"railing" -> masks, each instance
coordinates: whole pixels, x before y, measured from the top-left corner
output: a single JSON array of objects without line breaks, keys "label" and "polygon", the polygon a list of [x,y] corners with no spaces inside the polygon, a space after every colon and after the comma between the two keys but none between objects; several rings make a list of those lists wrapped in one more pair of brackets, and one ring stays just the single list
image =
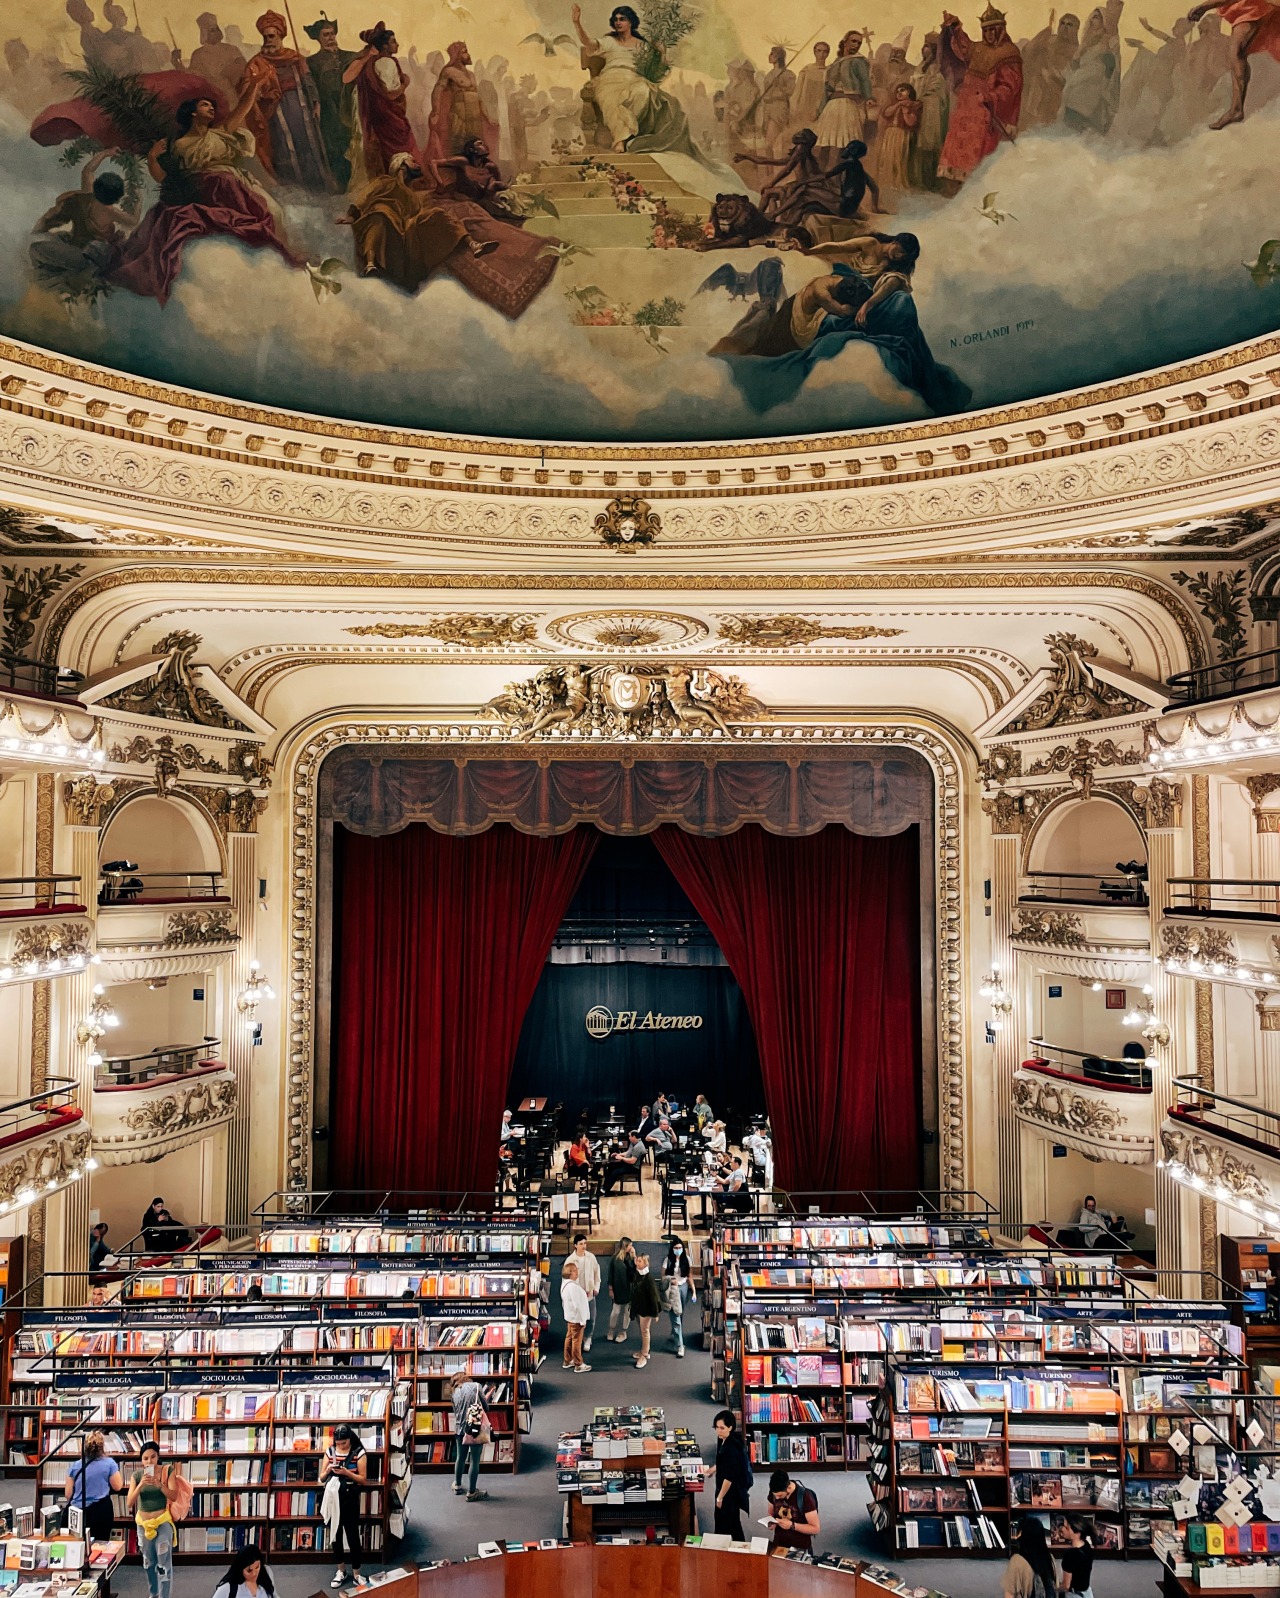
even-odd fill
[{"label": "railing", "polygon": [[48,1127],[55,1117],[61,1118],[64,1112],[75,1109],[77,1084],[74,1078],[50,1077],[41,1092],[16,1100],[0,1103],[0,1144],[17,1141]]},{"label": "railing", "polygon": [[1240,919],[1280,919],[1280,879],[1236,879],[1187,877],[1169,879],[1170,902],[1163,913],[1167,915],[1211,915],[1217,917]]},{"label": "railing", "polygon": [[902,1220],[976,1221],[988,1224],[998,1219],[999,1207],[975,1190],[811,1190],[799,1189],[789,1193],[776,1187],[773,1194],[775,1209],[779,1215],[789,1214],[803,1219],[807,1214],[891,1217]]},{"label": "railing", "polygon": [[156,1049],[145,1054],[104,1058],[101,1065],[94,1069],[94,1090],[136,1087],[163,1080],[167,1081],[211,1068],[225,1068],[221,1062],[211,1059],[211,1051],[219,1047],[220,1039],[206,1037],[202,1042],[190,1045],[177,1045]]},{"label": "railing", "polygon": [[14,916],[29,913],[64,910],[80,903],[78,892],[82,880],[78,876],[62,874],[45,874],[33,876],[0,878],[0,915]]},{"label": "railing", "polygon": [[[1050,1060],[1029,1059],[1022,1062],[1022,1068],[1067,1079],[1085,1085],[1100,1087],[1116,1087],[1132,1091],[1150,1092],[1152,1088],[1150,1065],[1144,1058],[1106,1057],[1051,1043],[1043,1038],[1030,1038],[1029,1045],[1037,1050],[1048,1051],[1063,1060],[1060,1066]],[[1077,1069],[1071,1066],[1070,1061],[1079,1061]]]},{"label": "railing", "polygon": [[1148,902],[1146,890],[1146,865],[1139,869],[1090,872],[1063,872],[1035,871],[1027,873],[1025,886],[1019,894],[1019,902],[1086,904],[1113,906],[1146,906]]},{"label": "railing", "polygon": [[564,920],[557,930],[553,948],[577,945],[596,945],[620,947],[714,945],[715,941],[707,925],[697,918],[679,917],[649,917],[618,915],[597,916],[581,915]]},{"label": "railing", "polygon": [[[444,1221],[455,1222],[470,1215],[490,1222],[498,1207],[493,1188],[469,1190],[389,1190],[385,1189],[275,1190],[251,1211],[262,1228],[278,1225],[294,1227],[310,1221],[335,1225],[348,1220],[394,1224],[406,1220],[413,1225]],[[504,1220],[515,1220],[517,1212],[509,1208],[501,1213]]]},{"label": "railing", "polygon": [[75,700],[86,678],[82,673],[29,658],[0,652],[0,688],[35,697]]},{"label": "railing", "polygon": [[1170,693],[1168,710],[1203,703],[1280,685],[1280,650],[1275,648],[1242,656],[1230,661],[1177,673],[1165,680]]},{"label": "railing", "polygon": [[1173,1078],[1178,1097],[1170,1113],[1180,1120],[1198,1122],[1205,1130],[1247,1145],[1280,1161],[1280,1113],[1227,1096],[1202,1086],[1198,1074]]},{"label": "railing", "polygon": [[207,870],[176,872],[139,871],[136,867],[126,864],[102,867],[98,897],[99,906],[183,903],[194,901],[225,901],[222,878],[219,872]]}]

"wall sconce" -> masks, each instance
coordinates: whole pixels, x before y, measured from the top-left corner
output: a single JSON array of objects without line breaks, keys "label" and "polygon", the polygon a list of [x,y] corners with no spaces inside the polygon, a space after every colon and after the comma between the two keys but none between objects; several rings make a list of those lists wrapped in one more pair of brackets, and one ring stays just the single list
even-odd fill
[{"label": "wall sconce", "polygon": [[261,1027],[256,1015],[256,1009],[261,1000],[274,998],[274,994],[265,977],[257,961],[253,959],[250,963],[248,980],[245,987],[238,996],[236,1002],[238,1011],[245,1017],[246,1026],[251,1030]]},{"label": "wall sconce", "polygon": [[998,1031],[1002,1029],[1006,1019],[1013,1009],[1013,998],[1006,988],[999,970],[993,967],[992,971],[985,977],[979,988],[979,994],[990,1001],[991,1013],[988,1024],[991,1030]]},{"label": "wall sconce", "polygon": [[80,1045],[92,1045],[92,1051],[87,1058],[86,1064],[95,1068],[103,1063],[97,1045],[108,1029],[120,1025],[119,1018],[105,994],[105,988],[100,984],[94,986],[92,1003],[87,1015],[78,1025],[76,1035]]},{"label": "wall sconce", "polygon": [[1170,1033],[1168,1026],[1156,1016],[1152,996],[1153,989],[1148,985],[1143,988],[1142,996],[1132,1005],[1122,1018],[1122,1025],[1140,1028],[1143,1039],[1153,1047],[1163,1049],[1169,1047]]}]

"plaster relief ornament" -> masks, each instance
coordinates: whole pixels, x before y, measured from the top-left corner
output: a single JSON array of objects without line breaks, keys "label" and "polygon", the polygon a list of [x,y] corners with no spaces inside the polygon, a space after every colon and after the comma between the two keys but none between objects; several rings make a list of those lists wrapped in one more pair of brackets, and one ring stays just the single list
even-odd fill
[{"label": "plaster relief ornament", "polygon": [[1099,655],[1096,646],[1070,633],[1054,633],[1045,638],[1054,679],[1007,730],[1011,732],[1029,732],[1060,725],[1133,713],[1149,708],[1118,689],[1099,680],[1088,663]]},{"label": "plaster relief ornament", "polygon": [[536,639],[536,628],[528,617],[463,613],[441,616],[414,623],[380,623],[344,628],[347,635],[398,639],[413,638],[433,639],[444,643],[479,649],[533,643]]},{"label": "plaster relief ornament", "polygon": [[195,654],[202,641],[199,635],[178,629],[159,640],[153,652],[166,657],[152,674],[104,698],[101,703],[109,708],[236,731],[246,731],[244,727],[230,715],[224,706],[198,682],[194,674]]},{"label": "plaster relief ornament", "polygon": [[483,707],[481,714],[496,718],[527,739],[542,736],[631,738],[689,735],[734,737],[732,723],[753,720],[764,714],[764,707],[750,695],[740,679],[711,670],[674,666],[605,664],[593,665],[571,662],[544,667],[530,679],[513,684]]},{"label": "plaster relief ornament", "polygon": [[880,627],[873,625],[825,625],[811,618],[793,614],[781,614],[772,616],[729,615],[720,619],[719,640],[730,644],[762,648],[788,648],[825,639],[838,639],[856,642],[872,638],[887,638],[901,636],[905,629]]},{"label": "plaster relief ornament", "polygon": [[661,530],[661,521],[647,501],[634,495],[621,495],[610,502],[606,509],[595,517],[594,526],[605,546],[620,552],[632,552],[652,544]]}]

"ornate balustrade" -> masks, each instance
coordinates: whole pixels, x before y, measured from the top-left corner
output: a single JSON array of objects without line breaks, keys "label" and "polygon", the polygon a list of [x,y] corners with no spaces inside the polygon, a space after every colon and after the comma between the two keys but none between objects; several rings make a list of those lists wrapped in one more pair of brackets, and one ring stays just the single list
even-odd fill
[{"label": "ornate balustrade", "polygon": [[98,897],[98,948],[106,973],[116,980],[152,980],[180,974],[206,972],[229,959],[238,941],[232,907],[217,872],[141,873],[130,870],[104,871]]},{"label": "ornate balustrade", "polygon": [[1170,975],[1197,980],[1223,982],[1243,986],[1262,993],[1280,992],[1280,881],[1268,879],[1171,878],[1169,906],[1162,913],[1156,959]]},{"label": "ornate balustrade", "polygon": [[95,1071],[93,1098],[93,1152],[102,1164],[119,1165],[148,1162],[200,1140],[233,1116],[238,1092],[231,1068],[216,1057],[218,1039],[204,1039],[200,1043],[155,1050],[143,1055],[105,1058]]},{"label": "ornate balustrade", "polygon": [[1202,1087],[1197,1076],[1175,1078],[1178,1101],[1168,1112],[1160,1129],[1159,1165],[1168,1177],[1205,1197],[1229,1205],[1273,1227],[1280,1226],[1280,1114]]},{"label": "ornate balustrade", "polygon": [[[1150,961],[1149,914],[1144,902],[1118,903],[1076,900],[1067,910],[1022,894],[1011,936],[1015,947],[1033,956],[1044,969],[1093,980],[1117,983],[1143,983],[1148,977]],[[1095,885],[1099,879],[1095,875],[1087,880]]]},{"label": "ornate balustrade", "polygon": [[81,897],[79,876],[49,875],[0,879],[0,984],[56,978],[82,970],[94,957],[93,929]]},{"label": "ornate balustrade", "polygon": [[[1099,1062],[1104,1065],[1135,1068],[1136,1081],[1102,1080],[1079,1069],[1067,1069],[1067,1060],[1058,1066],[1041,1057],[1025,1061],[1013,1076],[1013,1110],[1019,1121],[1043,1139],[1071,1147],[1092,1160],[1106,1160],[1127,1164],[1148,1164],[1155,1158],[1155,1123],[1153,1095],[1149,1076],[1143,1081],[1140,1062],[1121,1061]],[[1056,1049],[1058,1055],[1077,1054],[1073,1051]],[[1081,1062],[1090,1057],[1077,1055]]]}]

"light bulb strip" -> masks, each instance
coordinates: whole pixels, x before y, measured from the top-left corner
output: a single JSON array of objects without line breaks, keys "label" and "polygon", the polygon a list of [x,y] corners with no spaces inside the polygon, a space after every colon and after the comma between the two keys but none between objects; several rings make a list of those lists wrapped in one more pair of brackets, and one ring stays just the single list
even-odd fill
[{"label": "light bulb strip", "polygon": [[16,753],[24,759],[48,761],[56,765],[77,764],[103,765],[107,755],[103,749],[85,749],[72,742],[8,735],[0,739],[0,761],[5,755]]},{"label": "light bulb strip", "polygon": [[1280,1230],[1280,1210],[1267,1203],[1257,1201],[1233,1192],[1221,1182],[1204,1178],[1180,1161],[1159,1159],[1156,1163],[1158,1169],[1176,1183],[1204,1197],[1239,1210],[1268,1227]]},{"label": "light bulb strip", "polygon": [[15,1215],[32,1205],[70,1187],[98,1168],[98,1162],[90,1155],[81,1165],[42,1183],[30,1183],[19,1189],[10,1200],[0,1200],[0,1218]]}]

